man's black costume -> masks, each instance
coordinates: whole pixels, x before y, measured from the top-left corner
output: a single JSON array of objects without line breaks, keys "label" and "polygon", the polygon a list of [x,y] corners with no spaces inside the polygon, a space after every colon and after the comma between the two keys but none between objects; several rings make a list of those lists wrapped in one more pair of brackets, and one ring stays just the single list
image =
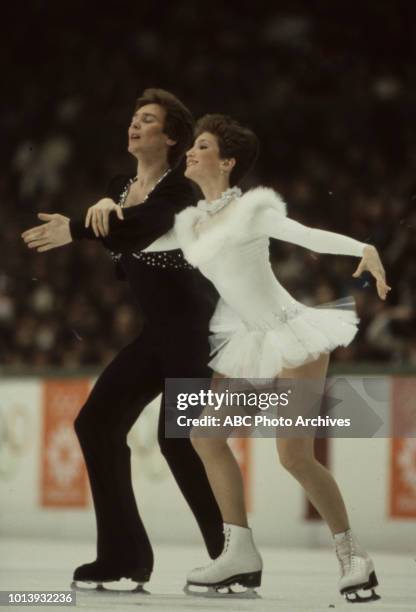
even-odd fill
[{"label": "man's black costume", "polygon": [[[111,213],[109,236],[100,240],[115,256],[119,274],[128,280],[144,320],[142,333],[120,352],[100,376],[74,424],[87,465],[97,519],[97,562],[76,568],[74,580],[100,580],[130,577],[138,581],[148,581],[153,568],[153,554],[151,545],[137,509],[131,479],[130,451],[126,441],[128,432],[147,404],[163,391],[165,378],[194,378],[210,377],[212,373],[207,365],[209,353],[208,324],[216,304],[216,295],[198,271],[189,266],[180,251],[149,253],[141,251],[172,227],[176,213],[195,202],[194,192],[181,167],[169,172],[154,189],[144,203],[124,209],[124,222]],[[162,397],[158,434],[160,448],[199,525],[209,553],[214,559],[223,549],[222,519],[202,463],[188,439],[166,439],[164,435],[164,401]],[[95,238],[91,229],[84,228],[84,220],[72,220],[70,226],[73,239]],[[107,195],[117,202],[128,184],[128,179],[121,177],[112,181]]]}]

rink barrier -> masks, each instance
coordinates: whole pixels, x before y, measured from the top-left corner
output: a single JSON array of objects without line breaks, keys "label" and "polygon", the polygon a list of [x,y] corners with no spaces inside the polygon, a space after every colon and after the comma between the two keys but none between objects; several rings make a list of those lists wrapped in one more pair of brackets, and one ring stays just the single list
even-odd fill
[{"label": "rink barrier", "polygon": [[[92,377],[47,379],[11,376],[0,380],[0,534],[76,538],[84,537],[95,538],[95,520],[84,467],[72,423],[93,384]],[[414,546],[416,527],[416,449],[415,438],[399,439],[380,438],[376,439],[334,439],[329,441],[329,466],[337,479],[344,494],[352,523],[368,545],[375,549],[411,551]],[[330,544],[326,526],[316,521],[305,520],[305,497],[295,480],[278,465],[274,441],[252,439],[234,449],[243,468],[250,514],[250,522],[260,543],[291,546],[324,546]],[[201,538],[187,507],[180,495],[157,445],[156,434],[159,399],[155,399],[129,433],[129,443],[132,449],[132,473],[136,495],[144,521],[152,537],[167,542],[200,542]],[[389,401],[392,419],[398,414],[405,401],[416,401],[416,376],[382,376],[380,380],[380,390]],[[167,508],[173,521],[166,521]]]}]

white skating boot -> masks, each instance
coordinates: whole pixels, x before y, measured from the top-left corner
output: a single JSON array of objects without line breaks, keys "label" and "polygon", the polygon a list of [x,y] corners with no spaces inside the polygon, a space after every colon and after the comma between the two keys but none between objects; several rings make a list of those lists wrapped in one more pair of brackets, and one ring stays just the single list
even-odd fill
[{"label": "white skating boot", "polygon": [[[341,574],[339,582],[339,589],[342,595],[351,603],[363,603],[380,599],[380,596],[375,593],[374,589],[378,584],[373,562],[369,556],[359,545],[355,539],[350,529],[345,532],[334,536],[336,554],[340,564]],[[359,595],[358,591],[362,589],[365,590],[371,590],[371,594],[364,597]]]},{"label": "white skating boot", "polygon": [[[259,596],[253,589],[261,585],[262,560],[255,546],[250,528],[224,523],[224,533],[225,539],[224,548],[220,556],[208,565],[194,569],[187,575],[187,584],[184,589],[185,593],[198,596],[216,596],[254,598]],[[243,591],[231,590],[232,585],[238,585],[247,589]],[[200,591],[191,588],[189,586],[208,587],[208,590]]]}]

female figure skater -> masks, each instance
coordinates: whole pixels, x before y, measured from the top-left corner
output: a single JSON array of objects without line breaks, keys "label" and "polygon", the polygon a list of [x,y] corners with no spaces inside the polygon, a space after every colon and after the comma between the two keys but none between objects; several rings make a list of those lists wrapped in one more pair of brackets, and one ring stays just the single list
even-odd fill
[{"label": "female figure skater", "polygon": [[[331,350],[348,345],[356,334],[358,320],[354,309],[308,307],[296,301],[276,280],[269,261],[269,237],[288,241],[320,253],[342,254],[361,258],[355,277],[367,269],[375,278],[379,297],[384,300],[390,288],[386,283],[384,270],[376,249],[372,246],[339,234],[307,227],[286,217],[286,203],[271,189],[259,187],[242,194],[236,185],[247,172],[257,157],[258,144],[255,134],[224,115],[207,115],[197,122],[195,145],[188,151],[186,176],[199,185],[205,197],[196,207],[188,207],[176,216],[174,231],[150,245],[149,251],[173,247],[176,239],[190,263],[198,268],[216,286],[221,298],[210,324],[212,346],[218,351],[209,364],[217,374],[228,377],[251,378],[317,379],[324,383]],[[188,585],[204,585],[215,588],[236,583],[249,587],[260,586],[262,561],[254,545],[246,514],[241,473],[225,438],[192,436],[192,441],[204,464],[210,483],[220,507],[224,523],[225,545],[221,556],[205,567],[195,569],[188,574]],[[372,561],[353,536],[342,496],[332,474],[314,457],[314,438],[277,438],[277,449],[281,463],[298,481],[331,530],[341,570],[339,589],[348,598],[362,600],[378,598],[373,589],[378,584]],[[371,596],[362,599],[357,592],[361,588],[372,590]]]}]

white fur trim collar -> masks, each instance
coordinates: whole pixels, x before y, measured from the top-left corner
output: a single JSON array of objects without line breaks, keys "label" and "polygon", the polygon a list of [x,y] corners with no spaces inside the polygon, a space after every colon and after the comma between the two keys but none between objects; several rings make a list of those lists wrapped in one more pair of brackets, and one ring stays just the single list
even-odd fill
[{"label": "white fur trim collar", "polygon": [[175,216],[175,230],[180,246],[186,258],[192,265],[197,266],[216,255],[226,245],[238,242],[243,236],[254,237],[253,228],[253,217],[262,211],[271,208],[283,216],[287,215],[286,205],[280,195],[271,188],[263,187],[258,187],[248,191],[239,198],[233,200],[224,209],[213,215],[194,207],[188,207]]}]

